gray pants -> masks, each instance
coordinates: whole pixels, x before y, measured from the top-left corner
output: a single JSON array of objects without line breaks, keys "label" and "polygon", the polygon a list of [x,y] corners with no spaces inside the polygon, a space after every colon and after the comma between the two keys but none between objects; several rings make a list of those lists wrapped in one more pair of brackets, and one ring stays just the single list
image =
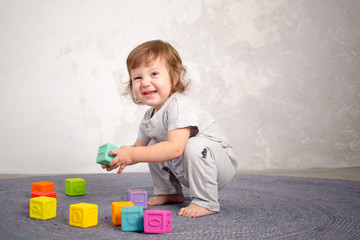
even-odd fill
[{"label": "gray pants", "polygon": [[218,199],[218,190],[226,186],[233,177],[236,171],[228,155],[219,143],[200,137],[192,137],[187,142],[183,156],[176,159],[160,163],[149,163],[149,166],[153,182],[155,195],[183,194],[181,184],[189,188],[190,192],[191,202],[217,213],[220,209],[220,205]]}]

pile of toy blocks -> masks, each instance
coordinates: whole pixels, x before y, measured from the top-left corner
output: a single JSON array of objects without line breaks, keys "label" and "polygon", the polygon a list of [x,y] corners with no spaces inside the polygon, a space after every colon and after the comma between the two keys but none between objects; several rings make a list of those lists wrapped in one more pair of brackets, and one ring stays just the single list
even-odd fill
[{"label": "pile of toy blocks", "polygon": [[127,194],[127,202],[112,202],[112,220],[114,225],[121,225],[122,231],[143,231],[146,233],[167,233],[171,232],[171,212],[163,210],[144,210],[147,206],[147,192],[142,189],[128,189]]},{"label": "pile of toy blocks", "polygon": [[[112,202],[112,221],[114,225],[121,225],[122,231],[143,231],[146,233],[167,233],[171,232],[171,212],[163,210],[145,210],[147,207],[147,192],[143,189],[128,189],[127,194],[127,201],[123,202]],[[37,182],[32,184],[32,190],[30,204],[30,217],[35,219],[46,220],[56,218],[57,196],[55,190],[55,184],[51,182]],[[98,224],[98,205],[87,203],[70,204],[69,211],[69,225],[84,228],[95,226]],[[80,196],[85,195],[85,180],[80,178],[71,178],[65,180],[65,194],[71,196]],[[116,146],[108,143],[99,147],[96,161],[98,164],[110,166],[110,162],[116,155],[110,156],[109,153],[112,149],[120,149]]]},{"label": "pile of toy blocks", "polygon": [[[150,233],[167,233],[171,232],[171,212],[163,210],[143,210],[147,208],[147,191],[143,189],[127,189],[127,201],[121,202],[112,202],[112,221],[114,225],[121,226],[122,231],[126,232],[131,231]],[[35,219],[46,220],[51,219],[56,217],[57,205],[57,196],[55,190],[55,184],[51,182],[36,182],[32,184],[32,190],[30,202],[30,217]],[[86,228],[98,225],[98,205],[87,203],[77,203],[69,206],[69,225],[82,228]],[[80,196],[85,195],[85,180],[80,178],[71,178],[65,180],[65,194],[71,196]]]}]

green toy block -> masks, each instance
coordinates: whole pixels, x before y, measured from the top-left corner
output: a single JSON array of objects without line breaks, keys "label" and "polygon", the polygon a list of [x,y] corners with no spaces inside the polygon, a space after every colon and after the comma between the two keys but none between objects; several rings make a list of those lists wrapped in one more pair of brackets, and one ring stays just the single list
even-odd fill
[{"label": "green toy block", "polygon": [[107,165],[109,168],[111,160],[117,155],[110,156],[109,153],[112,149],[118,149],[120,148],[112,144],[108,143],[105,144],[99,147],[97,156],[96,161],[98,164],[103,165]]},{"label": "green toy block", "polygon": [[65,180],[65,191],[66,195],[73,196],[78,196],[85,195],[85,180],[80,178],[70,178]]}]

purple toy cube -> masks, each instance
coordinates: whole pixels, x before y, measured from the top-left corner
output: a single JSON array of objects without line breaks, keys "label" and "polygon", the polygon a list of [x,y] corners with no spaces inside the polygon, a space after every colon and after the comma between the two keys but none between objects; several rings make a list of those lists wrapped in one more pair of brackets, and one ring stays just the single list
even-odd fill
[{"label": "purple toy cube", "polygon": [[136,206],[142,206],[143,208],[147,208],[147,191],[143,189],[128,189],[127,192],[127,201],[133,202],[132,203]]},{"label": "purple toy cube", "polygon": [[146,210],[144,213],[144,232],[147,233],[158,233],[156,234],[165,233],[170,233],[171,231],[171,225],[172,221],[171,217],[171,213],[170,211],[160,210]]}]

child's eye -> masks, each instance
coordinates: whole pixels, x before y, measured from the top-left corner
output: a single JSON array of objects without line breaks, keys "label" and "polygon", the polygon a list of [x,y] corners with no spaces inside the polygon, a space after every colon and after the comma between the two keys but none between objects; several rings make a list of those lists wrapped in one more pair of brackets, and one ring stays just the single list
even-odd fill
[{"label": "child's eye", "polygon": [[157,76],[158,75],[160,74],[156,72],[154,72],[150,75],[153,77]]},{"label": "child's eye", "polygon": [[140,80],[141,80],[141,77],[137,77],[133,78],[133,81]]}]

